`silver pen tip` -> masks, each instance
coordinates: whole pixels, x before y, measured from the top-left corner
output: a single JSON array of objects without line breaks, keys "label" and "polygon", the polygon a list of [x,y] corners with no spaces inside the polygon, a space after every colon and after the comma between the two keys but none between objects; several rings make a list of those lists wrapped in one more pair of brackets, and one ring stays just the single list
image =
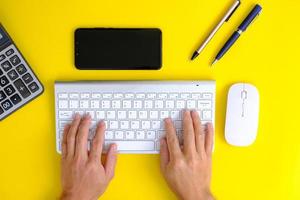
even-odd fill
[{"label": "silver pen tip", "polygon": [[212,66],[217,63],[218,60],[216,59],[212,62],[211,66]]}]

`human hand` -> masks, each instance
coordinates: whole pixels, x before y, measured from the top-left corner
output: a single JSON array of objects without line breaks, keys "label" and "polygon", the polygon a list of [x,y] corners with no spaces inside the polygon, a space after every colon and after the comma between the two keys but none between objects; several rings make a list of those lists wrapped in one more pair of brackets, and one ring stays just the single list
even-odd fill
[{"label": "human hand", "polygon": [[108,151],[105,163],[102,165],[101,159],[102,149],[104,140],[105,122],[100,122],[97,127],[95,136],[91,145],[91,149],[88,153],[87,146],[88,134],[91,122],[91,118],[88,114],[82,118],[77,114],[76,114],[71,124],[65,127],[64,132],[62,146],[62,157],[61,164],[62,172],[61,176],[62,186],[62,191],[61,200],[92,200],[96,199],[103,194],[114,175],[114,172],[117,159],[117,148],[115,144],[111,145]]},{"label": "human hand", "polygon": [[176,136],[176,131],[172,122],[169,118],[165,120],[166,132],[166,138],[161,139],[160,155],[161,159],[161,170],[169,186],[181,200],[211,200],[213,197],[210,192],[211,169],[213,141],[213,129],[212,124],[207,124],[206,132],[201,124],[199,116],[196,111],[185,111],[183,118],[183,147],[181,147]]}]

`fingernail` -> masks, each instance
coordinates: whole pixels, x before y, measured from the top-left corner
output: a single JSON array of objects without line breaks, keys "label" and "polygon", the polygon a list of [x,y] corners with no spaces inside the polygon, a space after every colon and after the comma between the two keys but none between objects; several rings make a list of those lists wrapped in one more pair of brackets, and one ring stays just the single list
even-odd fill
[{"label": "fingernail", "polygon": [[166,118],[163,120],[167,123],[170,123],[171,121],[171,119],[170,118]]},{"label": "fingernail", "polygon": [[102,127],[102,126],[106,126],[105,125],[104,121],[101,120],[98,125]]},{"label": "fingernail", "polygon": [[75,119],[79,119],[80,115],[79,113],[75,113],[73,118]]},{"label": "fingernail", "polygon": [[117,144],[114,143],[113,145],[112,143],[112,147],[111,147],[113,152],[117,152]]}]

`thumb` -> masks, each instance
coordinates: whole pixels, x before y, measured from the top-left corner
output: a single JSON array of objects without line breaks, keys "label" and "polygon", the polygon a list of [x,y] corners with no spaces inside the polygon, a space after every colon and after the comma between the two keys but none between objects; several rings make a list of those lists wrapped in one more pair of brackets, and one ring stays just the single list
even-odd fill
[{"label": "thumb", "polygon": [[117,146],[116,144],[112,144],[109,149],[108,153],[107,154],[105,166],[105,169],[107,177],[111,180],[114,176],[115,168],[117,160]]},{"label": "thumb", "polygon": [[169,161],[169,152],[166,140],[167,139],[163,138],[160,141],[160,163],[161,169],[163,172],[165,168]]}]

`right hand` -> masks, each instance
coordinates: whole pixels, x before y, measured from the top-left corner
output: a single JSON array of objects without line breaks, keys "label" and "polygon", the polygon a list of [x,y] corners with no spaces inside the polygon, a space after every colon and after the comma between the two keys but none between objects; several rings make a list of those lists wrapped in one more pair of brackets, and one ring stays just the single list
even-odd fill
[{"label": "right hand", "polygon": [[161,159],[161,170],[169,186],[176,194],[180,199],[187,200],[210,200],[214,199],[210,191],[211,170],[211,166],[213,143],[213,129],[212,124],[207,124],[206,134],[201,124],[199,116],[196,111],[185,111],[183,119],[183,147],[181,148],[176,135],[176,131],[172,122],[169,118],[165,120],[166,132],[166,138],[161,139],[160,155]]}]

